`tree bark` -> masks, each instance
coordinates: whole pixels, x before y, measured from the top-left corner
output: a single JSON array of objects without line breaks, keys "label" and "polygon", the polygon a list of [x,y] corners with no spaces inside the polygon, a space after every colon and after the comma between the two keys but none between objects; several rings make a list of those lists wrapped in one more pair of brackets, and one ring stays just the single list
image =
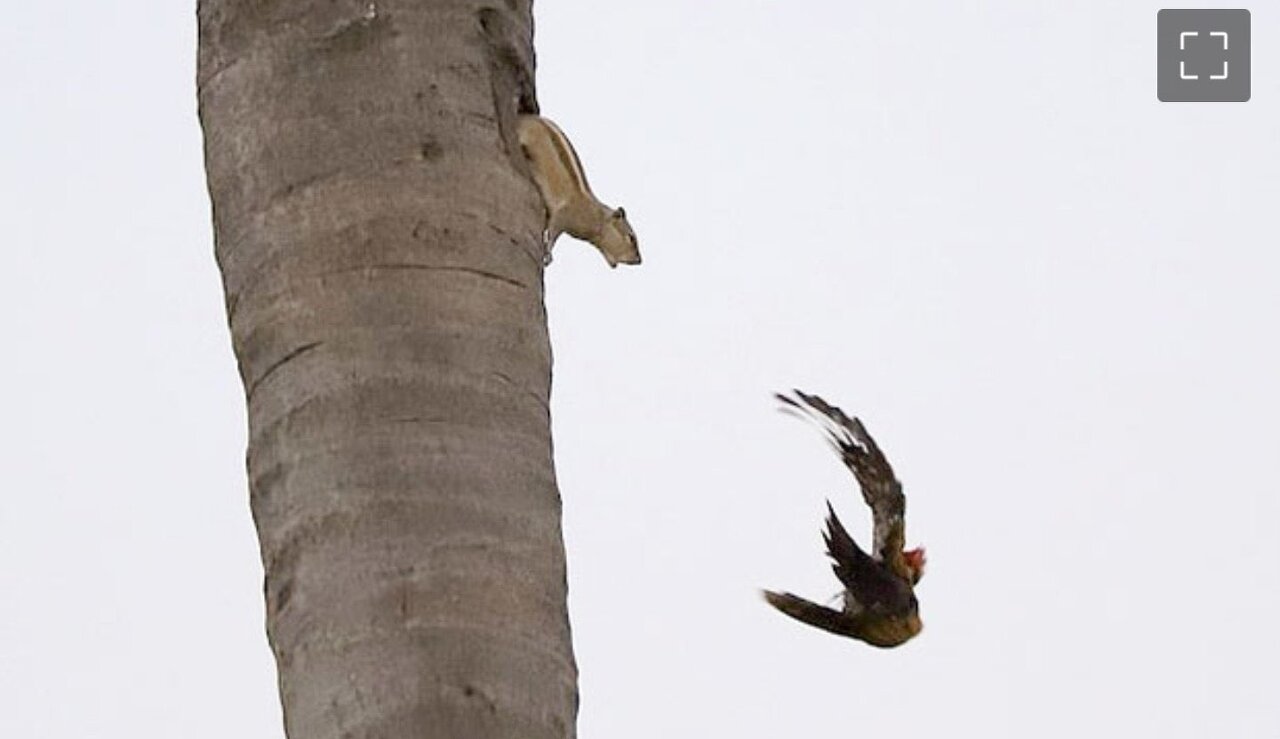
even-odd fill
[{"label": "tree bark", "polygon": [[549,425],[551,355],[543,301],[542,206],[514,139],[514,115],[533,108],[531,0],[199,0],[198,88],[216,243],[233,343],[248,403],[250,501],[264,563],[267,631],[277,661],[286,732],[291,739],[413,737],[555,739],[575,736],[576,674],[567,618],[565,564]]}]

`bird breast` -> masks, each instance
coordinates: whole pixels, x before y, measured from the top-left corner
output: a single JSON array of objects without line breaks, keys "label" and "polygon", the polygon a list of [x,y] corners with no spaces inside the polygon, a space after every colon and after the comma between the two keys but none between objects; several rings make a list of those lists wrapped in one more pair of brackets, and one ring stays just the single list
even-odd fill
[{"label": "bird breast", "polygon": [[868,624],[862,636],[867,643],[880,647],[891,647],[899,645],[909,640],[922,630],[922,622],[917,614],[913,613],[908,616],[879,619],[874,620]]}]

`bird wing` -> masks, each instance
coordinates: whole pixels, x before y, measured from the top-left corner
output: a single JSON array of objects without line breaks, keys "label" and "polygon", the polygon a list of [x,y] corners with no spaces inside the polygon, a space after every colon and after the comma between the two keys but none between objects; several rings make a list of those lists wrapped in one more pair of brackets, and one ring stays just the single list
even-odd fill
[{"label": "bird wing", "polygon": [[828,555],[833,561],[832,570],[846,589],[863,608],[879,612],[902,610],[905,605],[904,583],[888,567],[865,553],[851,537],[828,502],[827,530],[824,535]]},{"label": "bird wing", "polygon": [[818,396],[794,390],[797,400],[780,394],[774,396],[789,410],[816,422],[826,434],[829,443],[858,481],[864,500],[873,512],[873,551],[877,559],[885,563],[899,576],[910,577],[903,553],[905,542],[905,496],[900,483],[887,459],[858,418],[848,416],[839,408],[831,405]]},{"label": "bird wing", "polygon": [[777,592],[765,590],[763,594],[767,602],[778,610],[791,617],[809,625],[832,633],[858,638],[866,617],[835,610],[807,600],[787,592]]}]

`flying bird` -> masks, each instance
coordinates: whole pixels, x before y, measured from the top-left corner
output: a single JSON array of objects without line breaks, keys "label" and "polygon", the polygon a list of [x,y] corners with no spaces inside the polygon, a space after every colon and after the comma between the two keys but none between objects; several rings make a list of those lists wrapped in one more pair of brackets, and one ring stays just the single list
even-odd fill
[{"label": "flying bird", "polygon": [[787,410],[815,421],[825,431],[828,442],[854,476],[874,517],[872,554],[865,553],[850,536],[829,502],[824,539],[835,575],[844,586],[842,610],[836,610],[785,592],[764,591],[764,597],[771,605],[787,615],[812,626],[883,648],[898,646],[922,631],[914,588],[923,575],[925,560],[924,548],[905,550],[905,495],[893,469],[862,423],[819,397],[794,390],[795,399],[779,394],[775,396]]}]

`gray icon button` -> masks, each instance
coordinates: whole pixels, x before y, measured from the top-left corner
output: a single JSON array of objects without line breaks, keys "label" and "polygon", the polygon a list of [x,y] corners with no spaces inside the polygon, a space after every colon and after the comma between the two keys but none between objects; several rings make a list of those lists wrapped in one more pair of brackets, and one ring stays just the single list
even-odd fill
[{"label": "gray icon button", "polygon": [[1250,99],[1250,11],[1241,9],[1163,9],[1158,12],[1157,63],[1157,97],[1165,102],[1244,102]]}]

